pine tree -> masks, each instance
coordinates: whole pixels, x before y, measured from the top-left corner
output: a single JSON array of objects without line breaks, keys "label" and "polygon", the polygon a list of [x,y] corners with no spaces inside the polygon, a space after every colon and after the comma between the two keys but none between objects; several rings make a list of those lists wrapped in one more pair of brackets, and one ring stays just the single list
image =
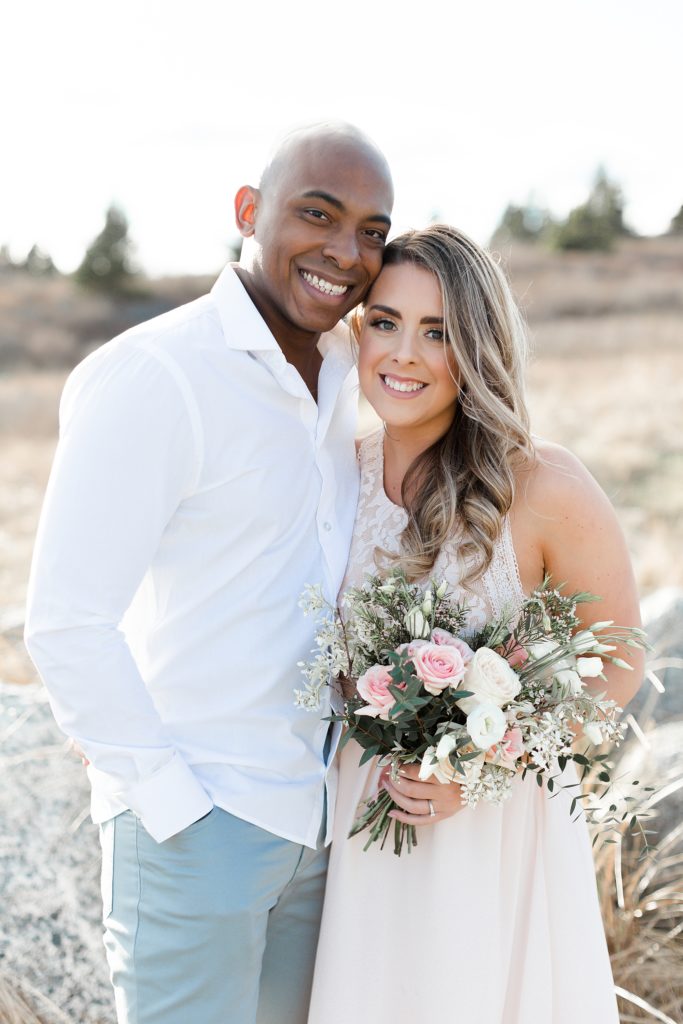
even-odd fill
[{"label": "pine tree", "polygon": [[33,276],[50,276],[56,273],[56,267],[50,255],[35,244],[29,250],[24,262],[19,266]]},{"label": "pine tree", "polygon": [[683,205],[682,205],[675,216],[672,218],[669,229],[669,234],[683,234]]},{"label": "pine tree", "polygon": [[501,220],[492,237],[492,243],[500,245],[512,240],[531,241],[538,241],[547,231],[552,222],[549,212],[534,205],[519,206],[509,203],[502,216]]},{"label": "pine tree", "polygon": [[107,210],[104,228],[89,246],[81,263],[75,274],[76,279],[83,285],[111,292],[121,292],[126,291],[136,274],[132,260],[132,245],[128,232],[128,221],[123,211],[113,203]]},{"label": "pine tree", "polygon": [[567,250],[609,250],[618,236],[634,234],[625,224],[623,214],[624,203],[619,186],[609,180],[603,168],[599,168],[592,189],[586,202],[571,210],[566,220],[558,226],[554,234],[554,243],[557,248]]}]

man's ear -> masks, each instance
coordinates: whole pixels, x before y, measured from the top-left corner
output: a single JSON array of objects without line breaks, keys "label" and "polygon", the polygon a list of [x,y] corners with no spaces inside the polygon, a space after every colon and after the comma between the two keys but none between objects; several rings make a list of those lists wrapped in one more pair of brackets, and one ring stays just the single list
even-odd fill
[{"label": "man's ear", "polygon": [[245,185],[238,190],[235,197],[235,215],[236,225],[240,233],[244,237],[254,236],[256,220],[255,216],[257,207],[260,200],[260,193],[258,189],[251,186]]}]

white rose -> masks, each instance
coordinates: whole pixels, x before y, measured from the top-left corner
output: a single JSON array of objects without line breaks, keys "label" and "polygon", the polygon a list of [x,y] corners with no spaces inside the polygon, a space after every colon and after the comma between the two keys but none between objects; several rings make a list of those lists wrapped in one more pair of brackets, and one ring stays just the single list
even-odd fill
[{"label": "white rose", "polygon": [[580,694],[583,688],[583,683],[577,671],[566,669],[555,673],[555,678],[560,684],[568,687],[572,697]]},{"label": "white rose", "polygon": [[468,665],[461,685],[463,689],[472,691],[473,696],[461,699],[456,703],[467,715],[480,703],[493,703],[501,707],[513,699],[519,692],[521,685],[519,678],[505,659],[489,648],[483,647],[476,651]]},{"label": "white rose", "polygon": [[579,657],[577,660],[577,668],[578,674],[582,677],[597,677],[603,672],[603,663],[601,657]]},{"label": "white rose", "polygon": [[507,729],[507,720],[499,706],[493,703],[482,703],[475,707],[473,711],[468,715],[466,722],[466,729],[475,745],[482,750],[487,750],[501,740]]},{"label": "white rose", "polygon": [[600,745],[602,742],[602,732],[599,724],[595,722],[583,724],[583,733],[590,742],[595,745]]}]

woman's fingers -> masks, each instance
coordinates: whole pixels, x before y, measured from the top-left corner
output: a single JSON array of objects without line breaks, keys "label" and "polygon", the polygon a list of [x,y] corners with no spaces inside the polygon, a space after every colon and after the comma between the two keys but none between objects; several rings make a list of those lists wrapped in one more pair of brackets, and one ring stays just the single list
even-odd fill
[{"label": "woman's fingers", "polygon": [[398,809],[390,812],[391,817],[408,824],[421,826],[434,824],[458,812],[463,807],[458,783],[444,784],[434,781],[423,782],[411,776],[417,774],[417,770],[413,771],[414,766],[408,766],[411,774],[402,774],[393,782],[389,771],[383,772],[380,781],[391,797]]}]

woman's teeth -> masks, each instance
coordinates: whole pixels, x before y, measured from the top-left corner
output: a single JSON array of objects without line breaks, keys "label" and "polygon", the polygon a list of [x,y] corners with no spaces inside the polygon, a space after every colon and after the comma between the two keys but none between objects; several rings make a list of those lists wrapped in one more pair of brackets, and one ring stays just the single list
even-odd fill
[{"label": "woman's teeth", "polygon": [[405,382],[399,381],[388,376],[383,376],[382,378],[385,384],[393,390],[401,392],[414,392],[423,389],[426,385],[422,382],[415,381],[409,382]]},{"label": "woman's teeth", "polygon": [[339,285],[335,285],[330,282],[302,270],[301,272],[302,277],[315,288],[324,294],[339,296],[343,294],[348,290],[348,286]]}]

